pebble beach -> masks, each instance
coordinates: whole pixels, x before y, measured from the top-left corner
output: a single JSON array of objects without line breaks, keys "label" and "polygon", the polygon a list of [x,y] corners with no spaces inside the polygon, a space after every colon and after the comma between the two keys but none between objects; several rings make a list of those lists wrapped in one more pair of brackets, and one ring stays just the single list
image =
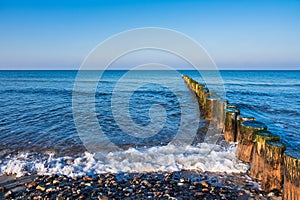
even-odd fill
[{"label": "pebble beach", "polygon": [[101,174],[94,176],[71,177],[55,175],[41,176],[27,176],[19,178],[15,178],[11,176],[2,176],[0,179],[0,191],[1,198],[8,199],[97,199],[101,200],[110,199],[275,199],[281,199],[281,193],[277,191],[266,193],[260,189],[260,185],[253,180],[246,174],[207,173],[202,173],[195,171],[176,171],[178,172],[135,173]]}]

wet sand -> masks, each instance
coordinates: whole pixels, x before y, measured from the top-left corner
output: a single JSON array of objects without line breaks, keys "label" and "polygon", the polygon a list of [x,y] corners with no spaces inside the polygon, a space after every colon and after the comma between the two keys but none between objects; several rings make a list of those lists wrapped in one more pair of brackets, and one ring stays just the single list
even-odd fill
[{"label": "wet sand", "polygon": [[76,177],[72,178],[64,176],[53,175],[49,176],[28,176],[17,178],[10,176],[0,176],[0,198],[13,199],[242,199],[282,199],[281,193],[275,191],[270,193],[266,193],[261,190],[259,184],[255,182],[246,174],[202,173],[195,171],[182,171],[178,172],[136,173],[102,174],[95,176]]}]

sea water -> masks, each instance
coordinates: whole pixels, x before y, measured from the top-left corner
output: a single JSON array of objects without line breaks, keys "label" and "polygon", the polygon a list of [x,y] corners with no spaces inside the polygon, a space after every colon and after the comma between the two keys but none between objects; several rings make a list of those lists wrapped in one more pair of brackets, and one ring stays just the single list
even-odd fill
[{"label": "sea water", "polygon": [[[235,158],[236,144],[227,144],[220,139],[220,131],[215,131],[218,141],[206,140],[199,136],[201,132],[196,131],[193,142],[189,145],[183,147],[172,143],[178,131],[187,132],[196,123],[200,129],[208,124],[203,120],[199,120],[199,111],[196,97],[187,87],[179,74],[183,73],[200,82],[204,80],[197,71],[179,71],[177,76],[170,76],[169,71],[136,71],[131,78],[123,83],[124,89],[118,92],[131,93],[128,110],[131,120],[128,124],[134,123],[142,127],[152,123],[153,118],[166,117],[162,127],[155,135],[147,136],[147,132],[135,133],[145,136],[141,137],[130,135],[119,126],[112,110],[116,106],[122,106],[123,101],[117,98],[115,104],[111,104],[115,88],[127,71],[106,71],[102,77],[95,77],[93,72],[87,72],[82,85],[87,88],[92,87],[96,83],[97,87],[93,95],[95,100],[94,107],[96,118],[103,133],[119,150],[110,152],[100,159],[95,158],[94,152],[89,152],[79,133],[74,120],[73,99],[77,71],[0,71],[0,173],[16,174],[18,177],[27,174],[50,174],[55,173],[74,176],[97,173],[172,171],[187,169],[218,172],[245,172],[249,167]],[[300,71],[220,71],[226,93],[226,98],[232,103],[237,104],[242,114],[254,116],[257,120],[265,123],[270,131],[281,136],[282,141],[290,148],[300,151],[300,137],[298,133],[300,118]],[[191,124],[182,125],[182,114]],[[82,96],[90,95],[83,90],[76,93]],[[176,95],[167,85],[171,83],[176,90]],[[153,105],[161,105],[160,109],[151,111]],[[129,89],[133,85],[140,85],[134,92]],[[88,124],[82,124],[83,128],[89,130]],[[145,84],[144,80],[156,80]],[[87,112],[83,105],[81,113]],[[187,113],[181,113],[185,109],[189,109]],[[93,133],[93,130],[87,132]]]}]

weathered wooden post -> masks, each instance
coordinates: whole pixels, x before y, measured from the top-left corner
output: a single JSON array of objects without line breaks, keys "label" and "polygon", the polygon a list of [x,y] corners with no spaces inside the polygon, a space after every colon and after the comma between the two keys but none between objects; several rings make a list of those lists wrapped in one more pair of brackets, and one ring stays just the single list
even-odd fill
[{"label": "weathered wooden post", "polygon": [[226,108],[225,121],[224,132],[223,130],[225,140],[230,142],[234,142],[235,129],[236,117],[239,113],[240,111],[238,109],[232,108],[228,108],[227,110]]},{"label": "weathered wooden post", "polygon": [[254,134],[254,144],[252,152],[252,156],[250,172],[250,176],[256,179],[261,180],[262,180],[263,173],[264,167],[265,146],[266,141],[269,140],[280,140],[280,137],[272,134],[271,132],[264,130],[260,130],[262,131],[256,131]]},{"label": "weathered wooden post", "polygon": [[201,108],[205,109],[205,104],[207,93],[209,93],[209,92],[208,88],[204,87],[201,89],[200,104]]},{"label": "weathered wooden post", "polygon": [[189,76],[188,83],[188,84],[191,89],[192,81],[192,80]]},{"label": "weathered wooden post", "polygon": [[270,141],[266,141],[265,145],[264,164],[262,175],[262,181],[261,185],[262,189],[266,192],[269,192],[275,189],[279,190],[280,191],[282,190],[283,178],[283,154],[286,148],[284,144],[283,145],[280,141],[268,140]]},{"label": "weathered wooden post", "polygon": [[207,98],[211,96],[211,94],[208,89],[204,91],[203,98],[203,109],[205,110],[206,109],[207,99]]},{"label": "weathered wooden post", "polygon": [[218,100],[217,111],[217,127],[222,129],[223,131],[225,120],[226,104],[226,101],[222,99],[220,99]]},{"label": "weathered wooden post", "polygon": [[251,156],[253,145],[254,144],[253,141],[254,132],[261,130],[267,130],[267,126],[264,123],[256,121],[243,121],[241,125],[241,131],[238,140],[238,146],[236,154],[238,159],[239,159],[245,162],[251,162]]},{"label": "weathered wooden post", "polygon": [[218,99],[217,97],[213,96],[209,96],[208,98],[207,96],[206,103],[206,120],[215,120],[216,118]]},{"label": "weathered wooden post", "polygon": [[286,200],[300,200],[300,154],[299,152],[290,150],[291,151],[285,151],[283,155],[284,163],[284,180],[283,199]]},{"label": "weathered wooden post", "polygon": [[190,89],[192,89],[193,79],[190,79],[189,84]]},{"label": "weathered wooden post", "polygon": [[242,122],[246,121],[255,120],[256,120],[255,118],[250,116],[244,115],[238,115],[237,118],[237,128],[235,141],[237,141],[240,134],[240,131]]},{"label": "weathered wooden post", "polygon": [[199,101],[200,103],[200,99],[202,94],[202,88],[206,87],[205,86],[204,84],[198,83],[198,89],[196,91],[197,96],[198,96]]},{"label": "weathered wooden post", "polygon": [[195,88],[195,92],[197,95],[197,91],[199,90],[199,85],[200,84],[196,83]]},{"label": "weathered wooden post", "polygon": [[196,82],[193,80],[192,79],[191,88],[194,92],[196,87]]},{"label": "weathered wooden post", "polygon": [[189,76],[188,78],[187,75],[185,80],[187,85],[189,84]]}]

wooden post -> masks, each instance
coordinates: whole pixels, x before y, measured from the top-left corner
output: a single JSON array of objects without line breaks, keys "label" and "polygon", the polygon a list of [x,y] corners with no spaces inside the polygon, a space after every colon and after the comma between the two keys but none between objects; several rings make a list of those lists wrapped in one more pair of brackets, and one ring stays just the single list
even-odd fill
[{"label": "wooden post", "polygon": [[189,85],[189,81],[190,81],[189,77],[186,77],[186,81],[187,85]]},{"label": "wooden post", "polygon": [[238,115],[237,118],[237,129],[235,141],[238,141],[238,138],[240,134],[240,131],[242,122],[246,121],[255,120],[257,120],[253,117],[244,115]]},{"label": "wooden post", "polygon": [[214,98],[208,97],[206,101],[205,112],[206,120],[212,120],[212,116],[213,104]]},{"label": "wooden post", "polygon": [[194,92],[196,87],[196,82],[193,80],[192,79],[191,88]]},{"label": "wooden post", "polygon": [[226,101],[221,99],[218,100],[217,113],[217,127],[222,129],[223,131],[225,120],[225,115]]},{"label": "wooden post", "polygon": [[225,121],[224,132],[223,130],[225,140],[229,142],[234,142],[235,128],[235,117],[238,113],[239,115],[239,110],[237,109],[232,108],[228,108],[227,110],[226,108]]},{"label": "wooden post", "polygon": [[196,87],[197,89],[198,82],[194,80],[193,89],[194,92],[196,92]]},{"label": "wooden post", "polygon": [[260,131],[256,131],[254,134],[254,144],[252,154],[252,158],[250,172],[250,176],[253,178],[260,180],[262,180],[263,173],[264,167],[265,146],[266,141],[269,140],[280,140],[280,137],[272,134],[271,132],[264,130]]},{"label": "wooden post", "polygon": [[256,121],[243,121],[241,125],[241,131],[238,140],[238,146],[236,154],[238,159],[239,159],[245,162],[251,162],[251,156],[253,145],[253,140],[254,132],[256,131],[263,130],[267,130],[267,126],[263,123]]},{"label": "wooden post", "polygon": [[264,166],[262,174],[262,181],[261,185],[262,189],[266,192],[270,192],[275,189],[279,190],[280,192],[282,189],[283,179],[282,174],[283,176],[283,154],[286,148],[284,144],[283,144],[279,141],[274,141],[270,140],[265,142],[265,147],[264,162]]},{"label": "wooden post", "polygon": [[287,151],[283,154],[284,164],[284,180],[283,199],[286,200],[300,200],[300,154],[299,152],[290,150],[291,151]]},{"label": "wooden post", "polygon": [[209,93],[209,92],[208,88],[204,87],[200,90],[203,91],[201,93],[200,100],[200,104],[201,108],[205,109],[206,97],[207,95],[205,94]]},{"label": "wooden post", "polygon": [[198,83],[198,89],[196,91],[197,96],[198,96],[199,101],[200,103],[200,98],[202,94],[202,88],[206,87],[205,86],[204,84]]},{"label": "wooden post", "polygon": [[232,121],[233,120],[234,134],[234,142],[238,141],[237,140],[237,118],[240,113],[240,110],[236,109],[235,111],[235,115],[231,117],[233,117]]},{"label": "wooden post", "polygon": [[216,118],[217,101],[217,98],[212,96],[208,96],[210,97],[207,97],[206,102],[206,120],[215,120]]},{"label": "wooden post", "polygon": [[207,98],[211,96],[210,92],[209,91],[209,90],[205,91],[204,90],[203,99],[203,109],[205,110],[206,109],[207,99]]}]

